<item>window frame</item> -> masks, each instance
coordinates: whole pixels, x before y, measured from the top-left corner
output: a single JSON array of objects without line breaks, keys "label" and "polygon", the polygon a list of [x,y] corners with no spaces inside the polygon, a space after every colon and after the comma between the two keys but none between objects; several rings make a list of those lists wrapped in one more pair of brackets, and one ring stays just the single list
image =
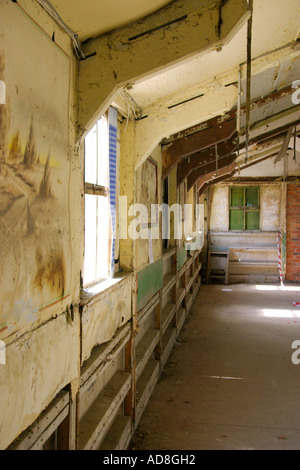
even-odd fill
[{"label": "window frame", "polygon": [[[229,186],[229,232],[256,232],[260,231],[260,186],[254,185],[247,185],[241,186],[237,185]],[[243,210],[243,221],[244,229],[232,229],[230,225],[230,213],[232,209]],[[246,214],[250,212],[259,212],[258,228],[250,229],[246,228]],[[252,189],[257,189],[258,193],[257,198],[258,196],[258,206],[254,206],[250,207],[246,205],[246,191],[251,188]],[[237,188],[243,190],[243,206],[232,206],[232,190]]]},{"label": "window frame", "polygon": [[[107,253],[110,254],[111,240],[111,221],[109,207],[109,134],[109,130],[108,111],[97,119],[96,124],[90,129],[90,133],[97,125],[97,139],[96,137],[97,145],[96,173],[98,177],[98,168],[100,155],[99,151],[98,134],[98,122],[103,118],[105,119],[107,126],[107,150],[106,154],[107,162],[107,187],[96,183],[90,183],[86,181],[86,138],[84,139],[83,152],[84,169],[83,173],[84,203],[84,251],[83,264],[82,287],[83,289],[87,289],[95,285],[108,279],[110,270],[109,268],[110,264],[108,255],[106,270],[107,270],[107,276],[97,276],[97,259],[98,255],[97,250],[98,231],[100,224],[98,217],[98,198],[96,200],[96,234],[95,232],[96,244],[95,268],[96,278],[93,280],[88,282],[84,282],[85,271],[84,267],[85,263],[86,224],[86,195],[89,195],[97,197],[107,197],[108,210],[107,231]],[[87,138],[88,132],[86,136]]]}]

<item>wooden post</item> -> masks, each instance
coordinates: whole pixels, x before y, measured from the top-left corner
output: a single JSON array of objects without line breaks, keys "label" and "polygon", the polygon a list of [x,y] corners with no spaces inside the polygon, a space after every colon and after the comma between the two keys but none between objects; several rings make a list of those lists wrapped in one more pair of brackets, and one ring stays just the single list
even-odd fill
[{"label": "wooden post", "polygon": [[[161,330],[161,315],[162,297],[162,293],[160,290],[159,298],[159,302],[155,308],[155,328],[159,330]],[[155,358],[156,360],[160,360],[161,356],[161,335],[160,333],[160,338],[156,346],[155,347]]]},{"label": "wooden post", "polygon": [[76,431],[77,427],[76,424],[77,404],[77,400],[72,400],[71,395],[71,390],[70,393],[69,408],[69,412],[66,417],[57,428],[57,450],[76,450]]},{"label": "wooden post", "polygon": [[133,419],[134,410],[135,406],[135,399],[134,394],[135,380],[133,362],[133,339],[131,335],[128,341],[125,346],[125,367],[124,365],[125,372],[131,373],[132,378],[131,383],[131,387],[124,400],[124,414],[131,417]]}]

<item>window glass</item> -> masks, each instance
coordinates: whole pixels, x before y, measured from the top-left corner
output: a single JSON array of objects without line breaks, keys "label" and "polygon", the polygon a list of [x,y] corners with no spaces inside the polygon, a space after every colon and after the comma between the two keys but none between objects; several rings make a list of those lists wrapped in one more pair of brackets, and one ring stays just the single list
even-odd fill
[{"label": "window glass", "polygon": [[248,230],[258,230],[259,228],[259,212],[257,211],[249,211],[251,212],[246,212],[246,224],[245,229]]},{"label": "window glass", "polygon": [[230,192],[229,224],[229,230],[259,230],[260,213],[259,208],[259,187],[231,187]]},{"label": "window glass", "polygon": [[97,128],[95,125],[92,130],[88,133],[85,139],[85,182],[93,184],[97,184]]},{"label": "window glass", "polygon": [[243,230],[244,228],[244,211],[241,209],[231,209],[230,212],[230,229],[233,230]]},{"label": "window glass", "polygon": [[96,259],[97,245],[96,241],[97,215],[97,200],[96,196],[85,194],[85,244],[84,267],[84,284],[88,284],[96,279]]},{"label": "window glass", "polygon": [[249,207],[257,207],[259,206],[258,193],[259,193],[258,188],[252,187],[250,188],[246,188],[245,193],[246,191],[246,206]]},{"label": "window glass", "polygon": [[101,186],[107,187],[108,183],[108,148],[109,143],[108,138],[108,126],[107,119],[103,117],[99,120],[97,124],[98,128],[98,157],[97,180],[97,184]]},{"label": "window glass", "polygon": [[83,285],[86,286],[99,281],[108,277],[109,271],[110,245],[109,247],[110,234],[109,230],[110,226],[110,213],[109,208],[108,185],[109,147],[108,121],[106,117],[102,117],[86,136],[85,141],[85,229],[84,256],[83,279]]},{"label": "window glass", "polygon": [[243,188],[231,188],[231,206],[235,206],[239,207],[244,206],[244,192]]}]

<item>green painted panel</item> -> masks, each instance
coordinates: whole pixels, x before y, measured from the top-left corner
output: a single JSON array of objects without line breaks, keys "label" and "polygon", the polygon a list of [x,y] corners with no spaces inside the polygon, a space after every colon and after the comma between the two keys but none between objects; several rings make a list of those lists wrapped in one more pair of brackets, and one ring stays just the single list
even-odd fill
[{"label": "green painted panel", "polygon": [[259,230],[259,223],[260,215],[259,211],[248,211],[250,212],[246,212],[246,230]]},{"label": "green painted panel", "polygon": [[137,274],[137,311],[141,310],[152,297],[162,288],[163,284],[163,265],[162,260],[158,260],[158,261],[149,265]]},{"label": "green painted panel", "polygon": [[259,188],[257,187],[248,187],[250,188],[246,188],[246,206],[249,207],[259,207]]},{"label": "green painted panel", "polygon": [[244,206],[244,188],[240,188],[239,187],[235,188],[231,188],[231,206],[240,206],[238,207]]},{"label": "green painted panel", "polygon": [[231,209],[230,212],[230,218],[229,222],[230,230],[244,230],[244,210],[240,209]]},{"label": "green painted panel", "polygon": [[181,267],[182,267],[185,262],[187,258],[187,250],[184,248],[177,248],[177,271],[179,271]]}]

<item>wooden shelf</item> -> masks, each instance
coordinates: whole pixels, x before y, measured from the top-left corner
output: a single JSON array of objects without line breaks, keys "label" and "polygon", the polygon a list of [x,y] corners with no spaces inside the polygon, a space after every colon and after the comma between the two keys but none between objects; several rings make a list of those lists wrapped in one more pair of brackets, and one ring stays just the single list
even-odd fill
[{"label": "wooden shelf", "polygon": [[168,302],[164,308],[163,309],[161,315],[161,328],[162,332],[164,332],[168,326],[171,321],[176,309],[176,304],[170,303]]},{"label": "wooden shelf", "polygon": [[99,448],[118,411],[120,404],[124,399],[131,387],[131,374],[129,373],[118,371],[104,388],[82,418],[80,424],[79,449],[82,450],[94,450]]},{"label": "wooden shelf", "polygon": [[186,292],[184,287],[177,289],[177,300],[176,302],[177,308],[179,307],[185,296],[185,292]]},{"label": "wooden shelf", "polygon": [[274,267],[278,267],[278,262],[276,261],[259,261],[253,260],[236,261],[230,260],[230,265],[235,266],[241,265],[246,266],[261,266]]},{"label": "wooden shelf", "polygon": [[128,446],[131,436],[132,427],[131,422],[131,416],[117,415],[109,430],[104,439],[98,450],[122,450]]},{"label": "wooden shelf", "polygon": [[142,373],[137,382],[136,389],[136,416],[135,425],[136,427],[139,421],[155,386],[159,375],[160,366],[159,361],[154,360],[150,359],[144,369]]},{"label": "wooden shelf", "polygon": [[141,374],[153,351],[159,340],[159,330],[154,329],[150,328],[144,335],[140,341],[136,348],[136,365],[135,372],[137,380]]},{"label": "wooden shelf", "polygon": [[178,335],[184,323],[186,316],[186,311],[183,307],[179,307],[179,309],[177,311],[177,335]]},{"label": "wooden shelf", "polygon": [[194,279],[194,277],[192,276],[188,276],[187,279],[187,289],[188,291],[191,287],[193,283]]},{"label": "wooden shelf", "polygon": [[107,359],[109,356],[109,360],[113,360],[120,352],[122,350],[129,339],[130,335],[130,325],[124,325],[109,342],[94,348],[90,357],[84,364],[81,369],[81,376],[80,380],[81,392],[82,394],[90,385],[105,369],[109,363]]},{"label": "wooden shelf", "polygon": [[57,428],[61,422],[65,419],[69,411],[69,392],[65,391],[61,391],[54,399],[46,410],[41,415],[39,419],[18,437],[14,443],[7,450],[43,450],[43,445],[46,441]]},{"label": "wooden shelf", "polygon": [[176,254],[176,247],[172,247],[174,248],[169,248],[169,249],[163,252],[163,259],[164,261],[172,256]]},{"label": "wooden shelf", "polygon": [[[211,247],[208,252],[207,278],[206,280],[208,284],[211,279],[219,279],[224,281],[224,284],[228,284],[228,277],[229,255],[229,249],[223,249],[219,248],[219,249]],[[219,262],[224,261],[224,266],[220,267],[217,266],[213,267],[212,264],[212,260],[219,258]]]},{"label": "wooden shelf", "polygon": [[162,293],[164,294],[166,293],[172,288],[176,281],[176,275],[172,273],[168,273],[164,276],[163,281],[163,286]]},{"label": "wooden shelf", "polygon": [[176,329],[173,327],[169,326],[167,330],[165,332],[162,338],[162,349],[161,362],[163,366],[166,362],[169,356],[174,344],[176,337]]},{"label": "wooden shelf", "polygon": [[189,292],[188,292],[186,296],[186,305],[188,313],[191,308],[194,298],[193,299],[193,294]]}]

